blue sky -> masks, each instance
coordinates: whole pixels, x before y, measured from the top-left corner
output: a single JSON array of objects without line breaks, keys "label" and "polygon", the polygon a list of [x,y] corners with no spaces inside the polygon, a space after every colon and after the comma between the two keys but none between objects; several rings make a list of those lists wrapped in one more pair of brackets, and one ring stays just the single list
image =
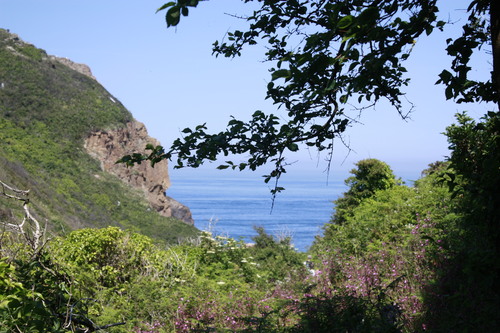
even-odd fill
[{"label": "blue sky", "polygon": [[[180,134],[180,130],[206,122],[213,131],[222,130],[231,115],[246,120],[256,109],[275,113],[275,106],[264,100],[266,83],[270,80],[260,47],[253,47],[240,58],[232,59],[211,57],[211,44],[217,39],[222,39],[227,31],[244,26],[244,22],[226,14],[248,14],[249,7],[239,0],[214,0],[202,3],[175,29],[166,29],[163,13],[155,14],[156,9],[167,1],[67,0],[0,0],[0,25],[51,54],[89,65],[95,77],[132,112],[135,118],[145,123],[151,136],[156,137],[167,147]],[[492,107],[487,105],[459,105],[445,101],[443,87],[434,85],[440,71],[449,66],[450,59],[444,54],[445,40],[459,31],[469,0],[442,1],[442,17],[456,23],[448,27],[446,33],[437,33],[419,40],[407,65],[412,82],[406,91],[415,108],[410,120],[404,122],[393,109],[380,105],[374,110],[364,111],[359,123],[348,130],[346,138],[353,150],[349,155],[339,142],[331,172],[333,178],[343,178],[356,161],[367,157],[377,158],[389,163],[397,175],[414,180],[427,165],[448,155],[446,138],[441,134],[453,121],[455,112],[466,110],[476,119]],[[324,176],[324,157],[303,149],[290,157],[290,161],[297,161],[290,174]],[[476,76],[485,77],[492,68],[487,54],[477,59]],[[211,172],[218,164],[212,164],[205,172]],[[265,171],[257,172],[258,177]]]}]

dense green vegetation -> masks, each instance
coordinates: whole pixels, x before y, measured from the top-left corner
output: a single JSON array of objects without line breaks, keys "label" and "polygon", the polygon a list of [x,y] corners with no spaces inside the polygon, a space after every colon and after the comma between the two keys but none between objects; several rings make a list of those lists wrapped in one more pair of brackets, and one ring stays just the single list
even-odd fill
[{"label": "dense green vegetation", "polygon": [[[30,189],[36,200],[36,211],[40,217],[49,221],[48,228],[56,233],[66,232],[83,227],[101,227],[112,225],[135,230],[163,241],[175,241],[179,238],[194,236],[196,230],[175,219],[162,217],[150,209],[142,194],[128,187],[115,177],[102,171],[98,163],[87,154],[83,147],[83,140],[93,130],[120,127],[132,119],[131,114],[100,85],[94,80],[71,69],[55,60],[50,59],[45,52],[21,41],[4,30],[0,30],[0,143],[0,179],[19,188]],[[0,216],[12,221],[21,213],[12,203],[1,201],[0,206]]]},{"label": "dense green vegetation", "polygon": [[[0,327],[17,327],[21,331],[40,332],[89,331],[102,329],[109,332],[377,332],[464,331],[477,326],[489,331],[497,326],[493,314],[499,301],[493,294],[490,275],[470,269],[479,265],[474,261],[491,251],[494,237],[481,231],[483,244],[478,247],[478,229],[469,225],[469,214],[463,207],[471,207],[465,195],[455,195],[447,185],[463,187],[471,185],[452,167],[454,161],[433,163],[412,186],[401,184],[391,172],[385,174],[389,187],[379,188],[377,181],[367,185],[371,195],[359,200],[349,208],[351,212],[341,224],[333,222],[326,224],[324,235],[316,239],[309,253],[296,253],[289,239],[277,239],[259,227],[252,247],[237,240],[206,232],[196,239],[167,247],[157,245],[147,236],[113,227],[79,230],[49,241],[39,250],[14,234],[6,232],[1,238],[0,249],[3,260],[0,264]],[[353,178],[390,169],[384,162],[371,159],[358,162],[347,182],[352,185],[342,198],[352,195],[358,183]],[[470,281],[477,281],[478,275],[484,280],[473,291],[492,293],[487,300],[462,288]],[[450,141],[457,139],[455,132],[468,131],[461,124],[449,128]],[[460,118],[468,127],[473,125],[469,118]],[[468,260],[457,265],[457,255]],[[460,288],[457,293],[449,295],[450,288]],[[450,183],[450,177],[464,179]],[[486,257],[482,259],[492,262],[497,259]],[[477,309],[479,301],[484,307]]]}]

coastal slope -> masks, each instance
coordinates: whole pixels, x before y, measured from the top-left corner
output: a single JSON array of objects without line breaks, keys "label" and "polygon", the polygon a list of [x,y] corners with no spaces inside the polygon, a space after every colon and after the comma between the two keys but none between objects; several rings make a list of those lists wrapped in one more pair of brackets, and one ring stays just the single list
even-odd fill
[{"label": "coastal slope", "polygon": [[[62,233],[85,227],[102,227],[112,225],[135,230],[157,239],[171,242],[197,234],[189,208],[166,195],[170,184],[167,161],[162,162],[153,168],[147,163],[131,168],[115,163],[121,156],[135,152],[142,152],[148,143],[156,145],[160,142],[149,136],[145,126],[134,118],[129,111],[96,80],[88,66],[75,63],[68,59],[50,55],[6,30],[0,29],[0,180],[17,188],[29,189],[34,211],[51,232]],[[0,204],[0,220],[5,221],[17,221],[21,213],[19,203],[2,200]]]}]

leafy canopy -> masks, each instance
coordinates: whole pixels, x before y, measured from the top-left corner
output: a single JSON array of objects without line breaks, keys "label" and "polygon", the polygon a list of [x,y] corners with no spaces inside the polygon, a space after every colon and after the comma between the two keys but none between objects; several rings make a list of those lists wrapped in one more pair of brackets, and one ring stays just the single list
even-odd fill
[{"label": "leafy canopy", "polygon": [[[437,19],[437,0],[346,0],[342,1],[322,0],[307,1],[293,0],[261,0],[259,9],[244,18],[249,24],[245,31],[236,30],[228,33],[227,41],[213,43],[213,54],[228,57],[239,56],[246,46],[261,43],[265,46],[265,59],[270,65],[270,80],[267,86],[267,98],[286,111],[286,117],[255,111],[248,122],[232,118],[224,131],[211,135],[204,124],[183,130],[184,137],[177,139],[168,151],[160,146],[150,148],[150,155],[133,154],[124,157],[119,161],[131,165],[148,159],[153,164],[163,159],[177,158],[176,167],[198,167],[206,161],[214,161],[222,155],[232,157],[218,168],[247,169],[253,170],[267,163],[274,163],[275,169],[264,180],[278,179],[286,170],[285,154],[299,150],[300,144],[333,154],[333,139],[340,137],[352,121],[350,110],[354,106],[356,112],[371,107],[381,100],[387,100],[404,118],[411,109],[411,104],[404,97],[404,88],[409,82],[404,63],[409,57],[416,40],[421,36],[430,34],[437,28],[441,30],[446,23]],[[468,79],[470,57],[475,50],[488,42],[489,21],[487,15],[490,1],[474,0],[469,7],[471,15],[461,38],[454,41],[450,39],[447,51],[454,59],[451,71],[443,70],[438,82],[447,85],[446,98],[455,98],[458,102],[495,101],[497,95],[491,81],[478,82]],[[157,11],[166,11],[167,26],[178,26],[181,16],[189,15],[189,8],[199,5],[199,0],[178,0],[165,3]],[[244,162],[234,161],[240,156],[244,156]],[[282,189],[276,186],[274,194]],[[243,0],[247,4],[253,0]]]}]

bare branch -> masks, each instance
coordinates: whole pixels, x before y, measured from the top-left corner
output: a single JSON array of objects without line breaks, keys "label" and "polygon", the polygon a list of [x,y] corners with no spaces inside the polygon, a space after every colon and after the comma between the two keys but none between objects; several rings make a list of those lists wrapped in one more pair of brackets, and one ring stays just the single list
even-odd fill
[{"label": "bare branch", "polygon": [[24,213],[24,217],[20,223],[9,223],[0,221],[1,224],[19,234],[22,235],[30,246],[33,252],[32,256],[37,256],[44,245],[42,241],[46,229],[42,229],[39,222],[31,213],[29,207],[30,200],[29,197],[30,190],[20,190],[0,181],[0,185],[2,188],[1,196],[10,199],[21,201]]}]

